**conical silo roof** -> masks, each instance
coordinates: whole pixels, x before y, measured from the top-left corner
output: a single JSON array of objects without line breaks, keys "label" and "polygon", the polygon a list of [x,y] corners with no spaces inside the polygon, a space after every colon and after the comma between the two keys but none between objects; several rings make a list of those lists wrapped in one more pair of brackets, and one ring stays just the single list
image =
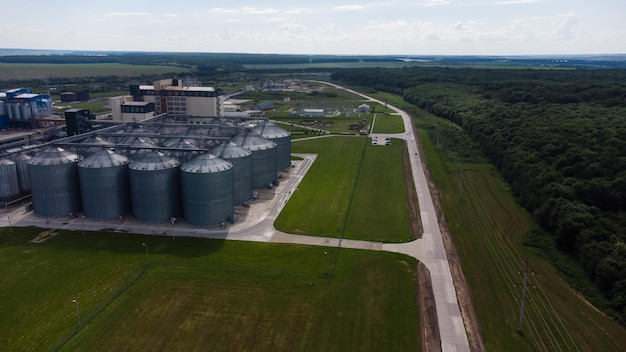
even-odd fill
[{"label": "conical silo roof", "polygon": [[136,158],[131,161],[129,165],[129,169],[140,170],[161,170],[173,168],[177,167],[180,163],[178,160],[165,155],[161,151],[153,150],[145,153],[136,154]]},{"label": "conical silo roof", "polygon": [[26,162],[31,165],[55,165],[73,163],[79,161],[79,156],[76,154],[66,150],[61,147],[53,146],[39,153]]},{"label": "conical silo roof", "polygon": [[286,137],[290,136],[289,132],[273,123],[267,120],[265,120],[259,124],[251,129],[252,131],[265,138],[270,139],[274,139]]},{"label": "conical silo roof", "polygon": [[247,150],[252,151],[264,150],[271,149],[276,147],[276,143],[265,138],[250,130],[246,130],[241,133],[233,137],[232,137],[231,141]]},{"label": "conical silo roof", "polygon": [[196,142],[192,139],[178,138],[174,138],[172,139],[166,140],[163,144],[164,147],[174,148],[187,149],[195,149],[197,146]]},{"label": "conical silo roof", "polygon": [[211,153],[221,158],[226,159],[231,159],[245,157],[251,155],[251,152],[239,146],[235,143],[231,141],[226,141],[211,150]]},{"label": "conical silo roof", "polygon": [[211,173],[223,171],[230,169],[233,165],[229,162],[222,159],[210,153],[204,153],[188,162],[184,163],[181,167],[181,171],[192,173]]},{"label": "conical silo roof", "polygon": [[106,148],[101,149],[90,156],[78,162],[78,167],[93,168],[100,168],[113,167],[123,165],[129,163],[129,159],[125,156],[118,154],[111,150]]},{"label": "conical silo roof", "polygon": [[0,166],[12,165],[16,164],[15,162],[10,160],[6,158],[0,158]]}]

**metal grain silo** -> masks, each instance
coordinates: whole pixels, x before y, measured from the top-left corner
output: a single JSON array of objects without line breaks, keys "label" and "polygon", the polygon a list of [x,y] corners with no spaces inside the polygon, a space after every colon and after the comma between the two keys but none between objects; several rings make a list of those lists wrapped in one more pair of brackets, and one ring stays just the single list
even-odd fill
[{"label": "metal grain silo", "polygon": [[135,136],[131,136],[124,139],[120,144],[124,144],[130,146],[129,155],[133,155],[139,153],[147,152],[153,150],[152,148],[157,147],[156,143],[154,143],[151,139],[147,138],[139,137]]},{"label": "metal grain silo", "polygon": [[167,156],[156,150],[148,152],[136,154],[134,159],[129,164],[132,212],[135,219],[139,221],[155,223],[168,221],[173,217],[178,217],[180,213],[180,174],[179,170],[180,162],[176,159]]},{"label": "metal grain silo", "polygon": [[182,195],[183,205],[183,216],[188,223],[198,226],[206,226],[217,225],[234,219],[233,194],[233,165],[229,162],[219,158],[209,153],[204,153],[181,166]]},{"label": "metal grain silo", "polygon": [[211,150],[211,153],[224,160],[231,162],[233,165],[233,204],[241,204],[248,201],[252,198],[252,163],[251,152],[230,141],[226,141]]},{"label": "metal grain silo", "polygon": [[81,204],[77,164],[79,156],[60,147],[50,147],[27,161],[34,213],[41,216],[65,216],[72,215],[81,210]]},{"label": "metal grain silo", "polygon": [[263,137],[276,143],[277,145],[277,170],[288,169],[291,165],[291,134],[286,130],[267,120],[266,119],[251,130]]},{"label": "metal grain silo", "polygon": [[177,138],[171,138],[162,143],[163,147],[181,149],[181,150],[168,150],[167,154],[174,157],[179,160],[184,162],[190,160],[188,159],[194,155],[192,153],[182,150],[184,149],[197,149],[197,145],[195,140],[191,139]]},{"label": "metal grain silo", "polygon": [[80,185],[84,217],[99,220],[107,220],[116,219],[122,217],[130,212],[130,185],[128,167],[129,159],[106,148],[100,148],[102,149],[92,154],[88,157],[78,162],[78,166]]},{"label": "metal grain silo", "polygon": [[94,145],[94,146],[86,149],[84,153],[84,155],[90,155],[96,152],[98,152],[102,149],[101,145],[102,146],[112,145],[112,143],[102,136],[93,135],[80,142],[83,144]]},{"label": "metal grain silo", "polygon": [[268,140],[262,137],[250,130],[246,130],[231,139],[234,143],[251,152],[252,188],[264,188],[276,181],[277,177],[276,143]]},{"label": "metal grain silo", "polygon": [[20,153],[12,157],[16,164],[17,172],[19,187],[21,194],[29,193],[31,189],[30,184],[29,178],[28,167],[27,163],[31,158],[31,156],[25,153]]},{"label": "metal grain silo", "polygon": [[1,158],[0,161],[0,200],[5,201],[9,200],[14,199],[20,194],[16,163],[15,162],[5,158]]}]

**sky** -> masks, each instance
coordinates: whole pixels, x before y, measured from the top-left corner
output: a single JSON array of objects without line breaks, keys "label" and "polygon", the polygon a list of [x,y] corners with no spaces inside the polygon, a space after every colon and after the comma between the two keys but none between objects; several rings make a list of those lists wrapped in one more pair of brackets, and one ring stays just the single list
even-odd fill
[{"label": "sky", "polygon": [[432,0],[364,1],[336,0],[284,1],[142,0],[75,0],[53,1],[32,0],[24,2],[0,0],[0,48],[123,51],[215,52],[296,54],[381,55],[550,55],[573,54],[626,54],[626,0]]}]

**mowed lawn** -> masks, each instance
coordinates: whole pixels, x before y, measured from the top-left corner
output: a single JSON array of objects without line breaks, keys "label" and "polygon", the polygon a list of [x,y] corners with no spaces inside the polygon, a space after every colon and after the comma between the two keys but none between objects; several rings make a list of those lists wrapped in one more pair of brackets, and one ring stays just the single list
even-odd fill
[{"label": "mowed lawn", "polygon": [[116,76],[137,76],[154,74],[175,73],[189,72],[189,69],[180,67],[168,66],[134,65],[106,63],[108,64],[36,64],[14,63],[0,63],[0,81],[10,80],[41,79],[46,79],[58,77],[93,77]]},{"label": "mowed lawn", "polygon": [[377,114],[376,115],[373,128],[371,132],[373,133],[390,134],[397,133],[401,133],[405,132],[404,123],[402,117],[399,115],[391,114],[393,115]]},{"label": "mowed lawn", "polygon": [[[13,233],[5,228],[0,230],[0,314],[0,344],[3,351],[59,350],[64,351],[321,351],[419,351],[419,331],[416,301],[416,261],[400,254],[341,249],[332,279],[328,275],[337,249],[302,246],[126,234],[69,232],[64,231],[42,244],[33,244],[26,242],[42,230],[13,228]],[[82,326],[77,327],[76,306],[71,299],[78,299]]]},{"label": "mowed lawn", "polygon": [[274,224],[277,229],[289,233],[328,237],[340,237],[343,231],[346,238],[387,242],[403,242],[411,238],[409,227],[407,194],[402,161],[403,143],[395,139],[391,146],[372,146],[370,138],[360,137],[328,137],[311,140],[292,142],[292,152],[318,154],[318,157]]}]

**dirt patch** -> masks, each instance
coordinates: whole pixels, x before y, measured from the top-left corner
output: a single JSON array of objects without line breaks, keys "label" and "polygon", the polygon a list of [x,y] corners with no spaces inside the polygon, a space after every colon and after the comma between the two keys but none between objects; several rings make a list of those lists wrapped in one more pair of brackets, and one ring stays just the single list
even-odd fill
[{"label": "dirt patch", "polygon": [[422,351],[437,352],[441,352],[441,343],[436,308],[429,270],[421,262],[417,264],[417,299],[419,307],[420,325],[421,326],[420,339],[422,346]]},{"label": "dirt patch", "polygon": [[[482,336],[479,321],[474,308],[471,292],[462,271],[460,261],[457,254],[455,246],[450,234],[445,217],[442,210],[439,198],[439,194],[431,175],[426,161],[418,131],[413,120],[411,119],[412,128],[414,133],[423,168],[427,179],[430,192],[438,218],[440,230],[444,244],[453,280],[456,290],[457,298],[467,333],[471,351],[478,352],[487,351]],[[420,305],[420,316],[428,313],[421,311],[430,309],[428,306]],[[425,349],[425,351],[430,351],[430,349]]]}]

